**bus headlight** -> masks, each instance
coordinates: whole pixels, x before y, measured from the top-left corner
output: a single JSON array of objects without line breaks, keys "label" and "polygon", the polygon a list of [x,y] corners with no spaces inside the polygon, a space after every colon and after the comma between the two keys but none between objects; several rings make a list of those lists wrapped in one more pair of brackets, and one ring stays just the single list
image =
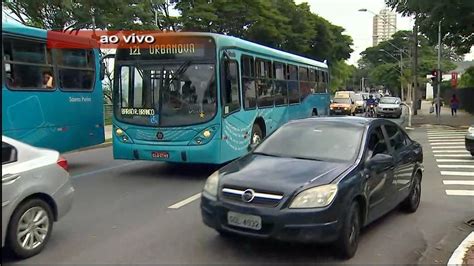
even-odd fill
[{"label": "bus headlight", "polygon": [[332,202],[336,195],[337,191],[337,184],[330,184],[328,185],[319,186],[310,188],[301,192],[294,198],[289,207],[290,208],[319,208],[328,206]]},{"label": "bus headlight", "polygon": [[216,134],[217,130],[217,126],[212,126],[207,128],[206,128],[203,130],[193,138],[193,140],[188,144],[193,145],[202,145],[208,143],[213,137]]},{"label": "bus headlight", "polygon": [[218,190],[219,172],[220,171],[216,171],[208,177],[205,184],[203,191],[203,195],[211,196],[213,199],[217,197]]},{"label": "bus headlight", "polygon": [[115,134],[120,141],[120,142],[125,143],[133,143],[133,142],[129,136],[127,135],[123,129],[117,127],[115,131]]}]

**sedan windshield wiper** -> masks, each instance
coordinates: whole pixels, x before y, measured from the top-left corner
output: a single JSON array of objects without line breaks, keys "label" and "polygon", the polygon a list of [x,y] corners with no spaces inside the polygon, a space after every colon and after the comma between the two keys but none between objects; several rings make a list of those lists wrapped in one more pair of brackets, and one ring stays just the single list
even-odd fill
[{"label": "sedan windshield wiper", "polygon": [[288,157],[291,158],[298,159],[307,160],[318,161],[322,161],[324,160],[313,158],[306,157],[292,156]]}]

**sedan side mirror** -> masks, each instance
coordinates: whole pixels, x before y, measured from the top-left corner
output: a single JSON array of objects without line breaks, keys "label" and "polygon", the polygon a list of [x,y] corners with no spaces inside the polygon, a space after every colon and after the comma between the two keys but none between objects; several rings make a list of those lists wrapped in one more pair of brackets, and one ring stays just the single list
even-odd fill
[{"label": "sedan side mirror", "polygon": [[366,167],[370,170],[377,170],[385,168],[393,163],[393,156],[388,154],[378,153],[366,162]]}]

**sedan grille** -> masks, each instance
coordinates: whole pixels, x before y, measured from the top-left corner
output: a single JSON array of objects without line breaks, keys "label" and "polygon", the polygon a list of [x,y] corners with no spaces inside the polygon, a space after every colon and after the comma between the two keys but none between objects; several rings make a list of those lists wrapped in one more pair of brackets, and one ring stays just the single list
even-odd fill
[{"label": "sedan grille", "polygon": [[[222,190],[222,198],[225,200],[262,206],[273,207],[277,206],[281,201],[283,197],[282,193],[269,192],[249,189],[237,188],[224,187]],[[250,190],[253,195],[252,199],[249,201],[244,200],[244,193],[248,192],[249,194]]]},{"label": "sedan grille", "polygon": [[384,111],[392,111],[395,109],[391,108],[383,108]]}]

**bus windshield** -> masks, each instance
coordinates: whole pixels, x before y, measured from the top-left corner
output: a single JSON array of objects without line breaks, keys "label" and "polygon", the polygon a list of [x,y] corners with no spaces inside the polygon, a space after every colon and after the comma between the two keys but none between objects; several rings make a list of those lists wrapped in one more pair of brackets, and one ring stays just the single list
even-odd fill
[{"label": "bus windshield", "polygon": [[116,117],[124,122],[141,125],[168,126],[179,126],[196,124],[208,121],[214,117],[217,109],[215,74],[215,65],[210,63],[194,63],[189,60],[179,64],[146,64],[120,65],[118,84],[119,90],[119,98],[115,102]]}]

